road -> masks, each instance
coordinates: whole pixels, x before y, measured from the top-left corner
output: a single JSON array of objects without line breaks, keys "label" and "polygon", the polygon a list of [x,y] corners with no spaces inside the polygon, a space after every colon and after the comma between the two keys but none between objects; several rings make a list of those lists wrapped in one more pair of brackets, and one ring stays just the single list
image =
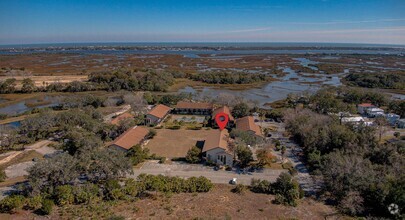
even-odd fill
[{"label": "road", "polygon": [[[307,195],[315,195],[322,188],[323,184],[321,180],[313,178],[314,177],[310,175],[308,170],[298,155],[302,153],[302,149],[298,145],[287,138],[283,137],[283,133],[285,132],[285,128],[284,123],[272,123],[277,124],[278,130],[271,133],[273,138],[280,140],[282,146],[286,146],[286,151],[284,156],[288,161],[292,163],[294,168],[298,171],[296,178],[300,185]],[[273,151],[273,153],[279,157],[281,157],[281,151]]]},{"label": "road", "polygon": [[161,174],[167,176],[177,176],[185,178],[202,176],[206,177],[212,181],[213,183],[228,184],[232,178],[237,178],[237,183],[245,184],[246,185],[250,185],[252,179],[265,179],[271,181],[275,181],[280,174],[287,171],[283,170],[263,169],[263,170],[245,174],[239,174],[235,171],[226,171],[222,170],[216,171],[211,167],[209,167],[199,164],[190,164],[180,163],[176,162],[172,164],[159,164],[158,161],[148,161],[143,164],[141,168],[137,169],[134,169],[134,174],[128,176],[132,178],[136,178],[139,174],[144,173],[156,175]]}]

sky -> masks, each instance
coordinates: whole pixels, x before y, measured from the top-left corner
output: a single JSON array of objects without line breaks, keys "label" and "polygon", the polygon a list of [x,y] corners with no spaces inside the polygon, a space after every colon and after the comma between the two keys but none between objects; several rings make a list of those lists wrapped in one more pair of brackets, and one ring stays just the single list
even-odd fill
[{"label": "sky", "polygon": [[97,42],[312,42],[405,44],[405,0],[131,0],[0,0],[0,44],[62,43]]}]

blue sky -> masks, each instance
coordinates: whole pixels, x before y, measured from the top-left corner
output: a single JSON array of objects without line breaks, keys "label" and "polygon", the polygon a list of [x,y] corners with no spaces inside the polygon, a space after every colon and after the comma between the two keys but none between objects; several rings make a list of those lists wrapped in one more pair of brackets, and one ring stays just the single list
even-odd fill
[{"label": "blue sky", "polygon": [[43,43],[86,42],[317,42],[405,44],[405,0],[260,0],[124,0],[0,0],[0,44]]}]

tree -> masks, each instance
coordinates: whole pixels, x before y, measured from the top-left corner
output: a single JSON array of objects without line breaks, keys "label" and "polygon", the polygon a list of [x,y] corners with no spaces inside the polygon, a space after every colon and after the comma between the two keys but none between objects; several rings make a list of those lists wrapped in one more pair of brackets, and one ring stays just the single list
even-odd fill
[{"label": "tree", "polygon": [[192,163],[199,163],[201,160],[201,149],[195,146],[193,146],[193,147],[189,149],[185,158],[187,162]]},{"label": "tree", "polygon": [[382,117],[377,117],[374,122],[377,126],[378,133],[379,137],[379,141],[381,141],[382,137],[382,136],[388,129],[388,127],[387,127],[389,124],[386,118]]},{"label": "tree", "polygon": [[16,83],[16,79],[14,78],[7,78],[9,79],[4,80],[6,81],[0,82],[0,93],[13,93],[15,91]]},{"label": "tree", "polygon": [[29,78],[24,78],[22,82],[22,85],[21,92],[26,93],[31,93],[35,91],[36,89],[36,88],[35,84],[33,80]]},{"label": "tree", "polygon": [[126,157],[124,153],[120,151],[112,149],[104,149],[102,150],[93,150],[86,153],[81,153],[78,157],[77,165],[81,176],[86,176],[87,180],[93,183],[98,183],[116,179],[121,178],[128,174],[132,173],[132,165],[130,159]]},{"label": "tree", "polygon": [[243,168],[249,165],[250,162],[253,161],[253,154],[251,150],[247,147],[242,145],[239,145],[236,150],[236,153],[238,158],[240,162],[240,166]]},{"label": "tree", "polygon": [[290,174],[286,173],[281,173],[277,179],[275,183],[271,184],[271,188],[273,192],[276,196],[275,202],[281,204],[296,206],[297,204],[297,200],[301,197],[303,196],[298,183]]},{"label": "tree", "polygon": [[233,107],[232,111],[232,115],[237,118],[245,117],[245,116],[249,115],[249,110],[250,110],[248,105],[246,103],[242,102],[241,102],[237,104]]},{"label": "tree", "polygon": [[64,153],[54,157],[37,162],[35,165],[28,170],[28,180],[34,194],[41,192],[46,192],[50,191],[59,185],[63,185],[70,184],[78,177],[77,160],[72,156],[66,153]]},{"label": "tree", "polygon": [[147,159],[149,155],[149,149],[145,148],[146,149],[142,149],[142,146],[138,144],[138,145],[133,146],[127,153],[127,157],[129,157],[132,162],[133,165],[137,165],[137,164],[141,163]]}]

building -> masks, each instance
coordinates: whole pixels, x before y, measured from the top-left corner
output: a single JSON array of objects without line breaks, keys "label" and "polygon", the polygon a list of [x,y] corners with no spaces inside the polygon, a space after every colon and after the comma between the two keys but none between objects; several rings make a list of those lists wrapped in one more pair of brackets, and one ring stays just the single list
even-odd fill
[{"label": "building", "polygon": [[361,103],[363,104],[358,104],[357,107],[358,113],[361,114],[366,114],[367,109],[374,108],[376,108],[376,106],[375,106],[370,103]]},{"label": "building", "polygon": [[343,124],[348,123],[355,124],[359,124],[363,123],[364,125],[368,126],[372,125],[372,122],[367,119],[360,116],[353,116],[351,117],[343,117],[342,116],[341,121]]},{"label": "building", "polygon": [[129,119],[134,117],[133,115],[127,112],[124,113],[113,118],[110,123],[115,125],[119,125],[121,121],[126,120],[124,119]]},{"label": "building", "polygon": [[213,104],[209,103],[202,103],[200,102],[198,103],[179,101],[175,107],[174,113],[179,114],[201,115],[211,115],[213,111]]},{"label": "building", "polygon": [[395,125],[400,118],[400,116],[396,114],[390,113],[386,115],[387,120],[391,126],[395,126]]},{"label": "building", "polygon": [[400,128],[405,128],[405,119],[399,119],[397,122],[397,127]]},{"label": "building", "polygon": [[154,125],[158,124],[165,119],[168,114],[170,113],[171,109],[170,107],[160,104],[158,105],[157,105],[153,108],[146,114],[145,123]]},{"label": "building", "polygon": [[372,117],[384,117],[385,115],[384,110],[379,108],[369,108],[365,110],[367,111],[366,112],[367,116]]},{"label": "building", "polygon": [[211,130],[210,133],[207,138],[204,142],[204,145],[202,151],[203,155],[205,154],[207,161],[210,161],[218,165],[222,165],[233,166],[234,154],[229,148],[228,141],[229,140],[229,136],[228,131],[225,129],[221,131],[219,130]]},{"label": "building", "polygon": [[236,129],[250,132],[255,135],[261,137],[263,137],[261,130],[261,128],[256,124],[255,124],[253,116],[246,116],[242,118],[236,120]]},{"label": "building", "polygon": [[218,108],[213,111],[212,116],[212,120],[214,120],[213,125],[213,127],[218,127],[216,123],[215,122],[215,116],[220,113],[224,113],[228,115],[229,119],[227,126],[228,128],[232,127],[235,121],[234,117],[233,117],[229,108],[230,107],[224,106],[219,108]]},{"label": "building", "polygon": [[146,140],[147,136],[149,133],[149,129],[144,127],[139,126],[135,126],[135,127],[129,129],[113,141],[109,146],[110,148],[117,149],[124,151],[126,151],[130,149],[134,146],[140,144],[141,144]]}]

